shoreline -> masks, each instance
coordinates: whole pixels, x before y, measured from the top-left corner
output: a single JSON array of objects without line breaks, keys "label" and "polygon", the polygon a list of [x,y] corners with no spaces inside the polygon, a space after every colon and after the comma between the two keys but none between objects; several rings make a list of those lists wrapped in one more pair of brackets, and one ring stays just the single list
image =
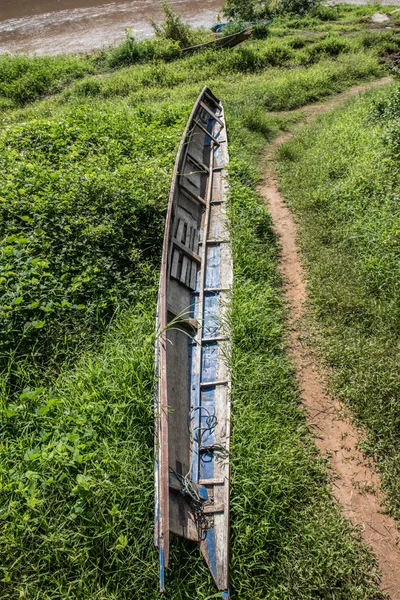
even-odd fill
[{"label": "shoreline", "polygon": [[[161,2],[152,2],[148,0],[132,0],[123,2],[108,2],[98,6],[83,6],[71,9],[53,10],[39,14],[27,15],[1,20],[1,9],[0,13],[0,53],[50,55],[76,53],[90,53],[108,46],[121,43],[124,39],[126,28],[131,29],[134,37],[139,41],[153,36],[153,30],[148,21],[152,18],[162,20]],[[196,0],[179,0],[171,3],[173,8],[181,15],[184,21],[195,27],[210,27],[215,21],[217,13],[221,10],[222,4],[221,0],[205,0],[201,3]],[[82,0],[83,5],[91,0]]]}]

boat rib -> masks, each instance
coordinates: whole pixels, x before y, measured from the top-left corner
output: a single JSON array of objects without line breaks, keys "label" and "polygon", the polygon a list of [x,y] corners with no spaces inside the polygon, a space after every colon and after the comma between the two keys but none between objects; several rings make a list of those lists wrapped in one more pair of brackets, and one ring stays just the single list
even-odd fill
[{"label": "boat rib", "polygon": [[228,151],[224,111],[220,102],[206,86],[195,104],[178,151],[167,213],[161,270],[157,317],[156,374],[157,389],[155,405],[155,541],[160,557],[160,591],[165,590],[165,570],[168,566],[170,533],[197,542],[223,598],[229,598],[228,580],[229,546],[229,497],[230,475],[229,456],[230,434],[230,384],[229,361],[231,342],[228,320],[229,301],[232,284],[232,257],[226,212]]}]

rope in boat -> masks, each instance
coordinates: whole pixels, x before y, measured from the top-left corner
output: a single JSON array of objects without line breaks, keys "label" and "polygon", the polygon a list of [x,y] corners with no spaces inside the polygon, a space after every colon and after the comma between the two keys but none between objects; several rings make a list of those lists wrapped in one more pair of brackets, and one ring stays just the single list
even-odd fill
[{"label": "rope in boat", "polygon": [[[198,534],[198,541],[199,543],[205,539],[207,531],[212,527],[212,519],[208,518],[204,513],[204,506],[207,500],[200,495],[198,486],[190,479],[190,471],[187,475],[183,475],[177,472],[170,466],[168,471],[174,476],[181,486],[179,492],[186,500],[190,508]],[[198,444],[198,453],[202,456],[202,460],[206,462],[204,455],[211,454],[210,461],[213,459],[215,454],[218,454],[225,458],[229,456],[228,451],[220,444],[203,445],[202,442],[205,434],[212,434],[218,422],[215,413],[212,414],[206,407],[193,407],[190,412],[188,423],[189,431],[191,428],[191,423],[194,418],[194,414],[198,409],[200,412],[200,425],[195,428],[193,438]],[[207,413],[205,421],[206,427],[202,427],[202,410]]]},{"label": "rope in boat", "polygon": [[179,482],[182,487],[181,488],[179,493],[185,498],[188,503],[191,510],[198,534],[198,539],[199,543],[204,540],[207,532],[211,526],[211,522],[204,513],[204,505],[206,501],[205,499],[201,498],[197,487],[190,478],[189,474],[185,475],[180,474],[170,467],[169,470]]},{"label": "rope in boat", "polygon": [[[195,412],[200,411],[199,425],[194,428],[194,436],[193,434],[194,441],[199,445],[198,452],[200,454],[209,454],[207,453],[218,454],[224,458],[228,458],[229,454],[228,450],[220,444],[215,444],[203,445],[203,441],[206,435],[210,435],[213,434],[218,423],[217,417],[215,413],[211,414],[207,407],[200,406],[191,408],[189,420],[189,431],[191,421],[193,421]],[[206,427],[202,425],[203,410],[207,413],[205,423]]]},{"label": "rope in boat", "polygon": [[[193,437],[197,444],[201,447],[203,439],[206,434],[210,435],[214,433],[218,421],[215,413],[211,414],[209,410],[206,407],[199,406],[195,407],[192,407],[190,412],[189,419],[189,432],[191,428],[191,423],[194,419],[195,413],[196,411],[200,411],[200,417],[198,426],[194,428],[194,432]],[[203,417],[203,411],[207,412],[205,424],[205,427],[203,427],[201,422]]]},{"label": "rope in boat", "polygon": [[[217,417],[215,413],[211,413],[208,408],[201,406],[196,407],[192,407],[189,414],[188,427],[190,432],[191,426],[196,411],[200,411],[199,425],[194,428],[193,440],[198,444],[198,452],[204,462],[207,462],[205,455],[211,455],[208,460],[212,461],[216,454],[223,458],[229,458],[229,452],[220,444],[202,444],[206,436],[213,434],[218,423]],[[207,517],[204,513],[204,505],[207,500],[200,496],[198,486],[190,479],[190,472],[186,475],[179,474],[169,466],[170,473],[174,476],[181,486],[179,492],[185,499],[188,503],[193,517],[198,534],[198,543],[204,540],[207,532],[212,525],[212,520]],[[206,413],[205,418],[205,423],[202,423],[203,413]]]},{"label": "rope in boat", "polygon": [[225,459],[229,457],[229,453],[227,449],[223,446],[220,444],[210,444],[212,445],[205,446],[201,446],[199,449],[199,453],[204,454],[208,454],[210,453],[215,454],[219,454],[221,458]]}]

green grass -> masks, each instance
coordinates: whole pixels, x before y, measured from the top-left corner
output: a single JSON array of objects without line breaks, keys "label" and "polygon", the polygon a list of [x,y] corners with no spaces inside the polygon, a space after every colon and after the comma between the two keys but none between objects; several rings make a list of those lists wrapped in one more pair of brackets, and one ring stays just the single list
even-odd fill
[{"label": "green grass", "polygon": [[[157,554],[152,546],[153,366],[155,289],[150,287],[135,308],[122,312],[106,337],[103,346],[86,354],[74,370],[65,370],[55,385],[24,392],[13,405],[7,404],[2,427],[1,467],[3,520],[0,541],[4,577],[0,587],[3,598],[18,598],[21,594],[31,598],[157,598]],[[261,132],[242,123],[241,104],[232,100],[226,103],[231,141],[231,217],[235,264],[235,289],[232,319],[234,342],[233,368],[232,525],[231,585],[236,598],[298,598],[377,599],[381,597],[374,584],[375,572],[369,556],[338,511],[327,489],[324,465],[309,438],[302,413],[297,409],[297,392],[283,347],[282,332],[284,315],[277,272],[277,249],[269,217],[255,191],[258,179],[256,160],[268,137],[286,122],[284,118],[264,121]],[[212,598],[216,591],[196,548],[175,539],[168,576],[168,598]]]},{"label": "green grass", "polygon": [[[325,466],[308,434],[283,342],[284,312],[277,268],[278,250],[269,217],[257,192],[260,158],[267,141],[294,122],[299,115],[268,115],[267,110],[291,109],[383,74],[374,49],[366,53],[352,42],[336,57],[337,42],[317,52],[310,63],[297,61],[304,48],[290,46],[291,37],[283,42],[258,41],[235,51],[199,55],[175,62],[130,66],[103,78],[91,77],[75,83],[60,95],[16,110],[5,110],[1,116],[0,173],[3,263],[11,274],[1,280],[3,341],[11,346],[3,351],[0,404],[0,596],[6,599],[157,599],[157,552],[152,548],[153,360],[156,289],[166,204],[176,148],[193,103],[205,82],[225,102],[231,161],[231,190],[230,215],[233,241],[235,285],[232,310],[233,350],[232,542],[231,581],[234,597],[246,599],[380,599],[374,561],[347,522],[341,517],[328,489]],[[174,539],[167,598],[204,600],[215,597],[215,587],[195,546]]]},{"label": "green grass", "polygon": [[11,116],[0,134],[1,195],[0,200],[0,218],[3,228],[0,250],[2,261],[0,268],[0,368],[6,372],[9,359],[13,364],[8,377],[9,393],[32,383],[35,367],[39,378],[50,369],[50,377],[59,369],[63,358],[76,351],[102,331],[119,303],[132,303],[141,293],[148,280],[152,282],[159,263],[165,205],[177,141],[184,125],[183,105],[162,106],[151,112],[106,102],[69,106],[42,117],[38,115],[21,123]]},{"label": "green grass", "polygon": [[[3,421],[2,436],[9,441],[1,447],[0,458],[2,489],[0,551],[2,559],[0,587],[2,598],[137,598],[157,599],[157,553],[152,545],[152,443],[154,294],[143,296],[143,305],[121,315],[97,353],[84,356],[76,370],[65,373],[54,388],[22,396],[14,412]],[[282,311],[276,277],[274,245],[270,233],[254,236],[254,228],[270,224],[257,198],[245,205],[258,212],[238,243],[250,235],[254,252],[267,251],[263,264],[253,256],[258,275],[240,273],[233,317],[235,338],[234,371],[234,413],[233,448],[231,584],[236,598],[303,598],[380,599],[374,584],[375,571],[365,550],[358,544],[344,519],[340,517],[326,489],[324,468],[307,436],[287,362],[283,354],[281,337]],[[174,539],[168,577],[168,598],[179,599],[214,597],[215,589],[196,547]],[[263,313],[262,325],[247,297],[249,292]]]},{"label": "green grass", "polygon": [[[92,55],[76,54],[53,56],[33,56],[4,54],[0,56],[0,111],[25,105],[44,96],[55,94],[76,80],[95,74],[103,76],[127,65],[149,63],[149,68],[143,71],[139,79],[132,85],[170,85],[170,81],[165,81],[165,63],[179,61],[169,68],[169,73],[176,85],[180,83],[182,76],[181,67],[200,71],[197,75],[198,79],[209,75],[235,72],[258,71],[270,66],[291,66],[311,64],[323,56],[335,56],[343,52],[353,52],[362,47],[363,35],[368,31],[368,18],[376,11],[385,12],[390,15],[395,7],[375,5],[355,6],[342,4],[334,7],[318,7],[310,17],[277,16],[268,30],[269,39],[261,43],[257,39],[237,49],[197,56],[190,62],[182,61],[178,42],[171,39],[151,39],[136,41],[128,34],[125,40],[117,46],[110,46]],[[373,42],[375,53],[385,53],[398,50],[400,43],[396,31],[382,31],[374,34],[380,37]],[[91,95],[103,88],[95,78],[85,80],[79,89],[81,93]],[[296,33],[305,39],[307,47],[298,57],[291,49],[291,40]],[[199,29],[191,32],[193,44],[208,40],[206,30]],[[354,39],[339,37],[347,31],[364,34]],[[211,72],[208,72],[207,62],[212,63]],[[400,17],[393,15],[394,22]],[[328,37],[326,41],[317,36]]]},{"label": "green grass", "polygon": [[94,62],[88,57],[71,55],[59,56],[40,56],[30,57],[23,55],[16,55],[0,54],[0,108],[6,108],[31,102],[44,95],[58,92],[68,83],[87,74],[95,71]]},{"label": "green grass", "polygon": [[[293,37],[283,41],[257,41],[229,52],[208,51],[174,63],[145,65],[141,67],[124,68],[109,76],[101,79],[90,77],[76,83],[61,95],[60,102],[83,101],[87,98],[109,99],[126,98],[130,105],[141,108],[149,102],[168,103],[171,94],[179,92],[180,98],[190,101],[195,99],[197,90],[206,84],[218,90],[220,94],[233,95],[242,105],[243,115],[256,111],[262,121],[265,110],[276,111],[297,108],[308,102],[320,99],[328,95],[342,90],[358,81],[376,78],[384,72],[373,48],[367,52],[353,44],[345,44],[346,51],[337,53],[336,39],[333,43],[335,50],[326,53],[326,48],[331,48],[332,39],[317,42],[320,53],[316,52],[311,60],[308,51],[298,47],[297,39]],[[290,47],[293,41],[295,48]]]},{"label": "green grass", "polygon": [[391,510],[398,517],[400,513],[399,479],[400,431],[399,326],[399,239],[400,215],[398,198],[400,181],[398,167],[400,100],[398,83],[384,90],[367,94],[363,99],[350,102],[345,110],[338,110],[322,117],[284,146],[280,153],[280,173],[283,192],[299,219],[301,243],[310,279],[310,297],[320,332],[319,337],[325,357],[333,369],[333,385],[336,392],[353,410],[361,424],[367,427],[368,435],[363,447],[375,457],[383,476]]},{"label": "green grass", "polygon": [[[3,114],[0,141],[1,186],[0,217],[4,224],[0,249],[5,262],[0,280],[0,364],[4,370],[10,359],[13,364],[7,377],[8,391],[33,385],[32,377],[55,376],[63,360],[100,335],[119,302],[133,302],[147,279],[151,280],[160,256],[163,214],[176,145],[191,106],[202,86],[207,83],[222,97],[232,97],[241,122],[251,131],[267,134],[277,126],[266,117],[265,109],[277,110],[298,107],[362,80],[378,76],[383,70],[373,55],[353,51],[340,54],[335,61],[321,54],[321,60],[309,67],[294,66],[285,71],[274,67],[265,69],[264,57],[280,53],[268,39],[229,53],[210,52],[170,64],[138,66],[122,69],[105,78],[88,78],[76,83],[59,97]],[[295,56],[304,50],[286,47]]]}]

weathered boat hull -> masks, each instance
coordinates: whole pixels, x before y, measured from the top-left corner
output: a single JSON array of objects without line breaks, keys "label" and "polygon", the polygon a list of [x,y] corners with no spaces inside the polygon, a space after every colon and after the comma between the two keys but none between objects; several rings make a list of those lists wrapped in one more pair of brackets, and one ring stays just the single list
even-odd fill
[{"label": "weathered boat hull", "polygon": [[191,54],[204,49],[215,48],[213,49],[232,48],[247,40],[252,34],[252,30],[246,30],[221,37],[217,37],[211,41],[201,44],[183,49],[182,52],[184,54]]},{"label": "weathered boat hull", "polygon": [[248,22],[242,22],[244,21],[236,22],[218,23],[211,27],[211,31],[215,33],[220,33],[229,28],[235,25],[242,28],[242,30],[247,30],[254,27],[262,25],[269,25],[273,23],[275,19],[266,19],[262,20]]},{"label": "weathered boat hull", "polygon": [[157,393],[156,398],[155,525],[155,542],[160,552],[160,588],[164,590],[164,570],[168,567],[169,535],[173,533],[197,542],[219,589],[228,599],[229,523],[229,496],[230,390],[229,363],[230,341],[228,318],[229,297],[232,284],[232,258],[226,212],[228,150],[223,107],[206,87],[197,100],[185,131],[177,157],[166,222],[158,306],[158,332],[156,352]]}]

